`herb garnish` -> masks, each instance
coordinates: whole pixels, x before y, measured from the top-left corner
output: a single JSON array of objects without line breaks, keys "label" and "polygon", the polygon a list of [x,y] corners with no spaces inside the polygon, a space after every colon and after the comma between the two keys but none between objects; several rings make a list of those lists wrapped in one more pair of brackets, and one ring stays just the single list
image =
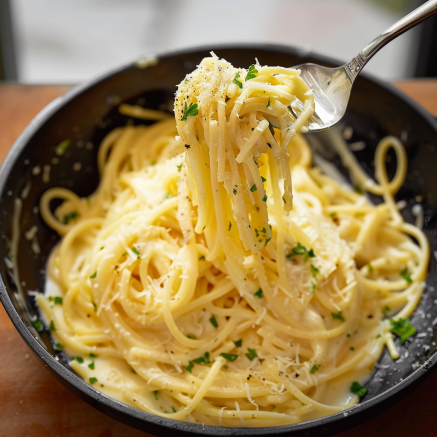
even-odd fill
[{"label": "herb garnish", "polygon": [[273,125],[269,122],[269,129],[272,136],[274,137],[275,133]]},{"label": "herb garnish", "polygon": [[97,270],[89,277],[92,279],[96,278],[97,274]]},{"label": "herb garnish", "polygon": [[62,344],[58,342],[58,343],[55,344],[55,350],[60,351],[63,349],[63,345]]},{"label": "herb garnish", "polygon": [[91,353],[89,355],[90,358],[96,358],[99,356],[97,354]]},{"label": "herb garnish", "polygon": [[56,329],[53,319],[52,321],[51,319],[50,324],[49,330],[52,331],[56,331]]},{"label": "herb garnish", "polygon": [[365,395],[367,393],[367,389],[359,384],[357,381],[353,381],[350,387],[350,391],[354,394],[355,394],[361,397]]},{"label": "herb garnish", "polygon": [[312,264],[311,263],[310,270],[311,268],[311,273],[314,279],[316,279],[319,272],[319,269]]},{"label": "herb garnish", "polygon": [[156,391],[153,391],[154,397],[157,401],[159,398],[158,394],[158,390],[154,390]]},{"label": "herb garnish", "polygon": [[240,73],[238,72],[237,72],[232,82],[237,85],[241,90],[243,86],[242,83],[238,80],[236,80],[240,77]]},{"label": "herb garnish", "polygon": [[267,105],[265,106],[270,107],[271,103],[270,96],[268,99]]},{"label": "herb garnish", "polygon": [[401,277],[408,283],[412,283],[412,280],[409,272],[407,267],[405,267],[400,273]]},{"label": "herb garnish", "polygon": [[216,328],[218,328],[218,323],[215,316],[213,315],[209,320],[212,325]]},{"label": "herb garnish", "polygon": [[74,211],[72,212],[70,212],[70,213],[63,216],[63,220],[62,220],[64,224],[69,224],[71,220],[72,220],[79,216],[78,212]]},{"label": "herb garnish", "polygon": [[234,354],[225,353],[221,353],[220,356],[221,356],[227,360],[232,362],[236,360],[238,357],[238,355]]},{"label": "herb garnish", "polygon": [[95,368],[95,364],[93,360],[88,366],[91,370],[94,370]]},{"label": "herb garnish", "polygon": [[92,376],[89,380],[91,385],[92,384],[93,384],[98,381],[97,378],[93,377]]},{"label": "herb garnish", "polygon": [[264,194],[263,198],[262,199],[263,202],[266,202],[267,200],[267,194]]},{"label": "herb garnish", "polygon": [[297,246],[293,248],[291,252],[287,255],[287,258],[290,259],[294,257],[296,255],[303,255],[304,257],[304,261],[306,262],[309,256],[310,257],[315,257],[315,254],[312,248],[308,249],[302,245],[298,242],[297,241]]},{"label": "herb garnish", "polygon": [[132,247],[131,249],[133,253],[137,255],[137,259],[140,259],[140,252],[136,247]]},{"label": "herb garnish", "polygon": [[415,327],[410,322],[409,318],[402,318],[398,320],[390,319],[391,328],[390,331],[396,335],[401,339],[401,343],[403,343],[410,337],[414,335],[417,331]]},{"label": "herb garnish", "polygon": [[192,103],[188,108],[186,101],[184,104],[184,109],[183,116],[181,120],[184,121],[186,121],[189,116],[194,116],[198,114],[198,104],[194,104]]},{"label": "herb garnish", "polygon": [[257,298],[262,298],[264,297],[262,288],[259,288],[254,294],[254,296],[259,297]]},{"label": "herb garnish", "polygon": [[[189,360],[188,365],[185,369],[186,370],[191,373],[192,373],[192,368],[193,370],[194,365],[192,361],[190,361]],[[157,400],[156,396],[155,397]]]},{"label": "herb garnish", "polygon": [[60,155],[64,154],[66,150],[69,146],[71,143],[72,142],[68,139],[63,139],[56,147],[56,152],[59,156]]},{"label": "herb garnish", "polygon": [[199,261],[205,260],[205,255],[204,257],[203,255],[199,257]]},{"label": "herb garnish", "polygon": [[253,192],[257,191],[257,187],[256,184],[253,184],[250,189],[251,192]]},{"label": "herb garnish", "polygon": [[81,364],[85,361],[84,360],[82,357],[78,356],[74,357],[72,359],[77,361],[77,362]]},{"label": "herb garnish", "polygon": [[320,366],[316,364],[315,365],[314,364],[310,370],[311,375],[312,374],[316,373],[319,369]]},{"label": "herb garnish", "polygon": [[178,172],[180,172],[182,168],[182,164],[178,165],[177,164],[177,168]]},{"label": "herb garnish", "polygon": [[237,191],[234,187],[233,192],[233,194],[236,195],[237,193]]},{"label": "herb garnish", "polygon": [[196,339],[196,336],[192,334],[187,334],[186,337],[190,339]]},{"label": "herb garnish", "polygon": [[38,319],[34,321],[33,320],[32,324],[38,332],[42,332],[44,329],[44,328],[43,324],[41,320]]},{"label": "herb garnish", "polygon": [[342,316],[342,312],[341,310],[337,313],[331,313],[331,315],[333,318],[334,319],[341,320],[339,321],[345,322],[345,319],[343,315]]},{"label": "herb garnish", "polygon": [[251,361],[256,357],[257,357],[256,351],[257,350],[253,349],[248,348],[247,350],[249,351],[244,355]]},{"label": "herb garnish", "polygon": [[257,77],[258,71],[255,66],[255,64],[252,64],[249,68],[248,72],[245,79],[247,81]]},{"label": "herb garnish", "polygon": [[63,298],[58,296],[49,296],[48,300],[51,302],[55,302],[53,303],[56,304],[62,305],[63,301]]},{"label": "herb garnish", "polygon": [[205,365],[210,363],[209,358],[210,354],[209,352],[205,352],[204,356],[202,356],[196,359],[192,360],[193,362],[198,364]]},{"label": "herb garnish", "polygon": [[242,344],[243,340],[241,339],[239,340],[234,342],[234,343],[237,348],[242,346]]}]

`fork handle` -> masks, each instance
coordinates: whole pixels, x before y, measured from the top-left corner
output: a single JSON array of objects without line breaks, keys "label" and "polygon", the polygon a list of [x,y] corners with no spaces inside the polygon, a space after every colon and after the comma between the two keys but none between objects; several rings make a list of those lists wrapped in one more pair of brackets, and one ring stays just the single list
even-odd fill
[{"label": "fork handle", "polygon": [[374,39],[365,47],[361,51],[358,55],[345,65],[346,72],[353,83],[353,81],[368,61],[383,47],[389,42],[408,30],[430,17],[437,14],[437,0],[430,0],[425,3],[398,21]]}]

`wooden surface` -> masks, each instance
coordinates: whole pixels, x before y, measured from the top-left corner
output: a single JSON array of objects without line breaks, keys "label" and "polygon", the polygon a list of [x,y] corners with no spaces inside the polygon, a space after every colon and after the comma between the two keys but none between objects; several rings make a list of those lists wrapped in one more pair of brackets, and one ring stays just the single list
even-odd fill
[{"label": "wooden surface", "polygon": [[[148,437],[145,432],[137,431],[110,418],[94,409],[71,393],[54,378],[29,349],[13,326],[1,304],[0,306],[0,436],[23,437],[72,437],[78,436],[113,437],[117,436],[138,437]],[[337,435],[337,437],[365,437],[376,436],[391,437],[414,436],[437,436],[436,416],[437,398],[437,372],[434,372],[426,381],[393,407],[364,423]],[[0,85],[0,161],[2,160],[18,135],[39,111],[52,100],[67,90],[69,86],[42,86]],[[415,99],[430,112],[437,116],[437,80],[400,81],[396,85],[403,91]]]}]

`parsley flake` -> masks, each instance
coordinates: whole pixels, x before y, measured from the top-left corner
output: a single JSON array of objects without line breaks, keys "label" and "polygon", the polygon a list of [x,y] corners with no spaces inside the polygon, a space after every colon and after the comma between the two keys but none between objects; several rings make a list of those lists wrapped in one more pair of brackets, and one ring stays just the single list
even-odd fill
[{"label": "parsley flake", "polygon": [[49,298],[48,298],[50,302],[54,302],[54,304],[57,304],[62,305],[63,301],[63,298],[59,296],[49,296]]},{"label": "parsley flake", "polygon": [[409,272],[407,267],[405,267],[400,273],[401,277],[408,283],[412,283],[412,280]]},{"label": "parsley flake", "polygon": [[38,332],[42,332],[44,329],[44,328],[43,324],[41,320],[38,319],[34,321],[33,320],[32,324]]},{"label": "parsley flake", "polygon": [[71,142],[69,139],[64,139],[56,146],[56,150],[55,150],[57,155],[63,155],[69,146],[70,146]]},{"label": "parsley flake", "polygon": [[402,318],[398,320],[390,319],[391,328],[391,332],[398,336],[401,340],[401,343],[403,343],[410,337],[416,334],[417,330],[410,322],[409,318]]},{"label": "parsley flake", "polygon": [[93,384],[97,382],[98,381],[97,378],[93,377],[91,377],[90,379],[89,377],[90,384]]},{"label": "parsley flake", "polygon": [[266,182],[266,179],[262,176],[261,175],[261,179],[263,183]]},{"label": "parsley flake", "polygon": [[319,272],[319,269],[312,264],[311,263],[310,269],[311,267],[311,273],[314,279],[316,279]]},{"label": "parsley flake", "polygon": [[84,360],[82,357],[78,356],[74,357],[71,359],[74,360],[81,364],[85,361]]},{"label": "parsley flake", "polygon": [[237,348],[242,346],[242,344],[243,340],[241,339],[239,340],[234,342],[235,346],[236,348],[237,346]]},{"label": "parsley flake", "polygon": [[234,187],[233,192],[233,194],[236,195],[237,193],[237,191]]},{"label": "parsley flake", "polygon": [[253,184],[251,188],[250,189],[251,192],[253,192],[257,191],[257,187],[256,184]]},{"label": "parsley flake", "polygon": [[315,365],[314,364],[310,370],[310,373],[313,374],[317,372],[319,370],[320,366],[316,364]]},{"label": "parsley flake", "polygon": [[268,99],[267,105],[265,106],[270,107],[271,103],[270,96]]},{"label": "parsley flake", "polygon": [[194,116],[198,114],[198,104],[194,104],[192,103],[188,108],[186,101],[184,104],[184,109],[183,114],[182,121],[186,121],[189,116]]},{"label": "parsley flake", "polygon": [[95,368],[95,364],[93,360],[88,366],[91,370],[94,370]]},{"label": "parsley flake", "polygon": [[263,202],[266,202],[267,200],[267,194],[264,194],[263,198],[262,199]]},{"label": "parsley flake", "polygon": [[363,192],[363,188],[358,184],[355,184],[353,188],[353,189],[357,194],[361,194],[362,196]]},{"label": "parsley flake", "polygon": [[[158,394],[158,390],[154,390],[156,391],[153,391],[154,397],[157,401],[159,398]],[[192,364],[191,361],[190,363]]]},{"label": "parsley flake", "polygon": [[204,356],[202,356],[196,359],[192,360],[195,363],[203,365],[209,364],[210,362],[209,358],[210,356],[209,352],[205,352]]},{"label": "parsley flake", "polygon": [[196,339],[196,336],[192,334],[187,334],[186,337],[190,339]]},{"label": "parsley flake", "polygon": [[62,350],[64,346],[60,343],[59,342],[55,344],[55,350],[60,351]]},{"label": "parsley flake", "polygon": [[134,254],[137,255],[137,259],[141,258],[140,257],[140,252],[136,247],[132,247],[131,249]]},{"label": "parsley flake", "polygon": [[96,358],[99,356],[97,354],[91,353],[89,355],[90,358]]},{"label": "parsley flake", "polygon": [[205,255],[204,257],[203,255],[199,257],[199,261],[201,261],[205,260]]},{"label": "parsley flake", "polygon": [[350,387],[350,391],[354,394],[355,394],[361,397],[365,395],[367,393],[367,389],[359,384],[357,381],[353,381]]},{"label": "parsley flake", "polygon": [[74,211],[68,214],[64,215],[62,221],[64,224],[68,224],[79,215],[78,212]]},{"label": "parsley flake", "polygon": [[341,310],[337,313],[331,313],[331,317],[332,315],[333,319],[336,319],[342,322],[345,322],[345,319],[343,315],[342,316],[342,312]]},{"label": "parsley flake", "polygon": [[308,249],[302,245],[301,244],[300,242],[297,242],[297,246],[292,249],[292,250],[287,256],[288,259],[292,259],[295,255],[303,255],[305,263],[307,261],[308,257],[315,257],[315,254],[312,248]]},{"label": "parsley flake", "polygon": [[235,361],[238,357],[238,355],[234,354],[225,353],[221,353],[220,356],[221,356],[227,360],[231,362]]},{"label": "parsley flake", "polygon": [[97,270],[89,277],[92,279],[96,278],[97,274]]},{"label": "parsley flake", "polygon": [[275,133],[273,125],[269,122],[269,130],[272,136],[274,137]]},{"label": "parsley flake", "polygon": [[245,79],[247,81],[257,77],[258,71],[255,66],[255,64],[252,64],[249,68],[248,72]]},{"label": "parsley flake", "polygon": [[248,348],[247,350],[249,351],[244,355],[251,361],[253,361],[254,358],[257,357],[256,351],[257,350],[253,349]]},{"label": "parsley flake", "polygon": [[182,164],[178,165],[177,164],[177,168],[178,172],[181,172],[182,166]]},{"label": "parsley flake", "polygon": [[262,298],[264,297],[262,288],[260,288],[254,293],[254,297],[255,296],[261,299]]},{"label": "parsley flake", "polygon": [[218,328],[218,323],[215,316],[213,315],[209,320],[212,325],[216,328]]},{"label": "parsley flake", "polygon": [[56,331],[56,329],[53,319],[52,321],[51,319],[50,324],[49,330],[53,332],[54,331]]},{"label": "parsley flake", "polygon": [[238,72],[237,72],[232,82],[237,85],[241,90],[243,86],[242,83],[237,79],[240,77],[240,73]]}]

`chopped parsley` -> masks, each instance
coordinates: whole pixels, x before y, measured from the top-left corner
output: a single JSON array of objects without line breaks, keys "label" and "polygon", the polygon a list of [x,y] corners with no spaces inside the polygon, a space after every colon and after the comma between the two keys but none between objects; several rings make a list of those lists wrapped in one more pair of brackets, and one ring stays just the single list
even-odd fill
[{"label": "chopped parsley", "polygon": [[352,346],[348,349],[350,349],[350,351],[354,351],[356,349]]},{"label": "chopped parsley", "polygon": [[38,319],[34,321],[33,320],[32,324],[38,332],[42,332],[44,329],[44,328],[43,324],[41,320]]},{"label": "chopped parsley", "polygon": [[74,357],[73,356],[73,360],[74,360],[81,364],[85,361],[84,360],[82,357],[78,356]]},{"label": "chopped parsley", "polygon": [[350,387],[350,391],[354,394],[355,394],[361,397],[365,395],[367,393],[367,389],[359,384],[357,381],[353,381]]},{"label": "chopped parsley", "polygon": [[91,370],[94,370],[95,368],[95,364],[93,360],[88,366]]},{"label": "chopped parsley", "polygon": [[[192,373],[192,368],[193,370],[194,365],[192,361],[190,361],[189,360],[188,365],[185,369],[187,371],[191,373]],[[155,398],[157,399],[156,395]]]},{"label": "chopped parsley", "polygon": [[95,302],[92,302],[93,308],[95,310],[93,311],[97,313],[97,306]]},{"label": "chopped parsley", "polygon": [[60,351],[62,350],[64,346],[60,343],[59,342],[55,344],[55,350]]},{"label": "chopped parsley", "polygon": [[168,193],[164,196],[165,199],[169,199],[172,198],[172,195]]},{"label": "chopped parsley", "polygon": [[317,372],[319,370],[320,366],[316,364],[315,365],[314,364],[310,370],[310,373],[313,374]]},{"label": "chopped parsley", "polygon": [[240,77],[240,73],[238,72],[237,72],[232,82],[237,85],[241,90],[243,86],[242,83],[237,79]]},{"label": "chopped parsley", "polygon": [[177,164],[177,168],[178,172],[180,172],[182,168],[182,164],[178,165]]},{"label": "chopped parsley", "polygon": [[89,355],[90,358],[96,358],[99,356],[97,354],[91,353]]},{"label": "chopped parsley", "polygon": [[92,384],[93,384],[97,382],[98,381],[96,377],[91,377],[89,380],[91,385]]},{"label": "chopped parsley", "polygon": [[253,184],[250,189],[251,192],[253,192],[257,191],[257,187],[256,184]]},{"label": "chopped parsley", "polygon": [[261,178],[263,183],[267,181],[266,180],[262,175]]},{"label": "chopped parsley", "polygon": [[96,278],[97,274],[97,270],[89,277],[92,279]]},{"label": "chopped parsley", "polygon": [[311,263],[310,269],[311,267],[311,273],[314,279],[316,279],[319,272],[319,269],[312,264]]},{"label": "chopped parsley", "polygon": [[372,273],[374,269],[373,270],[373,266],[369,263],[367,264],[366,265],[367,268],[369,273]]},{"label": "chopped parsley", "polygon": [[140,252],[136,247],[132,247],[131,249],[134,254],[137,255],[137,259],[140,259]]},{"label": "chopped parsley", "polygon": [[336,212],[332,212],[328,215],[332,218],[333,218],[337,216],[337,213]]},{"label": "chopped parsley", "polygon": [[56,331],[56,329],[53,319],[52,321],[51,319],[50,324],[49,330],[53,332],[54,331]]},{"label": "chopped parsley", "polygon": [[391,310],[389,306],[385,306],[382,311],[383,311],[383,313],[384,315],[388,313]]},{"label": "chopped parsley", "polygon": [[242,344],[243,340],[241,339],[239,340],[234,342],[235,346],[236,348],[237,346],[237,348],[242,346]]},{"label": "chopped parsley", "polygon": [[48,300],[51,302],[55,302],[53,303],[56,304],[62,305],[63,301],[63,298],[58,296],[49,296]]},{"label": "chopped parsley", "polygon": [[315,254],[312,248],[308,249],[302,245],[301,244],[300,242],[297,242],[297,246],[292,249],[292,250],[287,256],[288,259],[292,259],[295,255],[303,255],[304,259],[305,263],[309,257],[315,257]]},{"label": "chopped parsley", "polygon": [[71,142],[69,139],[63,139],[56,147],[56,152],[59,156],[60,155],[64,154],[68,147],[70,146]]},{"label": "chopped parsley", "polygon": [[268,99],[267,105],[265,106],[270,107],[271,103],[270,96]]},{"label": "chopped parsley", "polygon": [[254,294],[254,296],[259,297],[257,298],[262,298],[264,297],[262,288],[259,288]]},{"label": "chopped parsley", "polygon": [[412,280],[409,272],[407,267],[405,267],[400,273],[401,277],[408,283],[412,283]]},{"label": "chopped parsley", "polygon": [[314,293],[316,288],[316,283],[312,283],[309,290],[310,293]]},{"label": "chopped parsley", "polygon": [[262,199],[263,202],[266,202],[267,200],[267,194],[264,194],[263,198]]},{"label": "chopped parsley", "polygon": [[345,319],[343,315],[342,316],[342,312],[341,310],[337,313],[331,313],[331,317],[332,315],[333,319],[336,319],[340,321],[345,322]]},{"label": "chopped parsley", "polygon": [[237,191],[234,187],[233,192],[233,194],[236,195],[237,193]]},{"label": "chopped parsley", "polygon": [[247,81],[257,77],[258,71],[255,66],[255,64],[252,64],[249,68],[248,72],[245,79]]},{"label": "chopped parsley", "polygon": [[104,249],[106,247],[102,246],[100,249],[100,251]]},{"label": "chopped parsley", "polygon": [[174,406],[170,407],[172,408],[173,413],[176,413],[176,408],[175,410]]},{"label": "chopped parsley", "polygon": [[[158,394],[158,390],[154,390],[156,391],[153,391],[154,397],[157,401],[159,398]],[[190,363],[192,364],[191,361]]]},{"label": "chopped parsley", "polygon": [[64,215],[63,218],[62,222],[65,224],[68,224],[79,215],[78,212],[74,211],[68,214]]},{"label": "chopped parsley", "polygon": [[189,116],[194,116],[198,114],[198,104],[194,104],[192,103],[188,108],[186,101],[184,104],[184,109],[183,114],[182,121],[186,121]]},{"label": "chopped parsley", "polygon": [[209,320],[212,325],[216,328],[218,328],[218,323],[215,316],[213,315]]},{"label": "chopped parsley", "polygon": [[204,257],[203,255],[199,257],[199,261],[201,261],[205,260],[205,255]]},{"label": "chopped parsley", "polygon": [[251,361],[256,357],[257,357],[256,351],[257,350],[253,349],[248,348],[247,350],[249,351],[244,355]]},{"label": "chopped parsley", "polygon": [[187,334],[186,337],[190,339],[196,339],[196,336],[192,334]]},{"label": "chopped parsley", "polygon": [[204,356],[202,356],[198,358],[193,360],[193,362],[198,364],[205,365],[210,363],[209,356],[210,358],[210,354],[209,352],[205,352]]},{"label": "chopped parsley", "polygon": [[272,136],[274,137],[275,133],[273,125],[269,122],[269,129]]},{"label": "chopped parsley", "polygon": [[221,353],[220,356],[221,356],[227,360],[232,362],[236,360],[238,357],[238,355],[234,354],[225,353]]},{"label": "chopped parsley", "polygon": [[416,334],[417,330],[410,322],[409,318],[402,318],[398,320],[390,319],[391,328],[391,332],[398,336],[401,340],[401,343],[403,343],[410,337]]},{"label": "chopped parsley", "polygon": [[358,194],[363,194],[363,189],[359,184],[355,184],[353,188],[354,191]]}]

